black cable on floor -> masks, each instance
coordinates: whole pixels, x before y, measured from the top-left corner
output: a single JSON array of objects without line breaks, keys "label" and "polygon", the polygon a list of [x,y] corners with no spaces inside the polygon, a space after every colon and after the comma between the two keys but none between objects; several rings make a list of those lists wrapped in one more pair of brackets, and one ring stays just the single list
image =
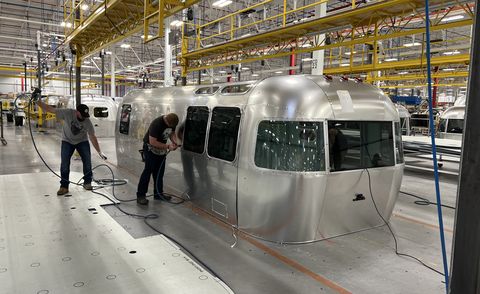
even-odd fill
[{"label": "black cable on floor", "polygon": [[[164,233],[156,228],[147,221],[150,219],[155,219],[159,218],[158,214],[152,214],[142,215],[128,212],[120,207],[120,202],[127,202],[136,201],[136,199],[124,200],[117,198],[115,194],[115,186],[127,184],[126,180],[115,179],[114,173],[110,166],[103,163],[92,168],[91,173],[96,169],[100,167],[105,167],[111,172],[111,179],[100,179],[99,181],[103,183],[110,183],[106,185],[94,187],[91,191],[93,193],[101,196],[107,199],[120,211],[126,215],[142,219],[146,225],[156,232],[165,236],[174,242],[174,243],[205,268],[214,276],[219,279],[228,286],[215,271],[197,257],[189,250],[174,238]],[[30,112],[33,100],[31,96],[28,105],[28,121],[30,134],[33,145],[36,152],[39,156],[46,167],[55,175],[62,180],[62,177],[55,172],[46,162],[39,151],[36,144],[31,127]],[[112,195],[115,200],[112,199],[106,195],[96,191],[111,186],[112,188]],[[165,195],[172,196],[182,200],[179,202],[168,202],[172,204],[178,204],[182,203],[186,200],[173,194],[164,193]],[[80,182],[83,180],[84,176],[77,182],[68,182],[80,186],[84,186]],[[165,160],[161,163],[164,164]],[[182,196],[186,193],[185,191]],[[157,178],[158,180],[158,173]]]},{"label": "black cable on floor", "polygon": [[379,211],[374,198],[371,183],[371,177],[368,169],[364,169],[367,173],[369,181],[369,189],[372,201],[374,205],[375,209],[377,213],[383,221],[388,228],[394,240],[395,247],[395,251],[396,255],[406,257],[413,259],[418,262],[425,267],[443,276],[445,276],[443,273],[428,265],[418,258],[409,254],[401,253],[398,250],[398,244],[397,239],[390,225],[385,219]]},{"label": "black cable on floor", "polygon": [[[435,202],[432,202],[425,198],[414,194],[402,191],[398,191],[401,193],[421,200],[418,200],[414,201],[415,204],[424,206],[433,205],[439,205]],[[457,208],[455,207],[443,204],[440,206],[443,207],[455,210]]]}]

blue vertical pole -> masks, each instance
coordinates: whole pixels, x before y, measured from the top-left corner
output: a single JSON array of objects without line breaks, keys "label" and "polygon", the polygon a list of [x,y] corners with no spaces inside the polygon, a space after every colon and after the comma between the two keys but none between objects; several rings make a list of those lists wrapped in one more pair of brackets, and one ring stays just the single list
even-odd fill
[{"label": "blue vertical pole", "polygon": [[443,221],[439,182],[438,167],[436,150],[435,135],[435,127],[433,118],[434,116],[433,112],[432,89],[431,64],[430,43],[430,30],[429,7],[429,1],[425,0],[425,6],[426,38],[426,51],[428,82],[428,91],[429,113],[430,130],[431,138],[434,174],[435,182],[435,187],[438,216],[443,262],[445,276],[446,292],[448,294],[449,285],[448,266],[445,241]]}]

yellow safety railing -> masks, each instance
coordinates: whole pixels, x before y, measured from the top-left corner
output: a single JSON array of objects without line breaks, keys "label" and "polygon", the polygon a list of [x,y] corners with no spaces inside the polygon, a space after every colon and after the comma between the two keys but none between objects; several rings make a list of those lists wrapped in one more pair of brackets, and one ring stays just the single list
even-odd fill
[{"label": "yellow safety railing", "polygon": [[65,36],[67,36],[71,33],[85,21],[96,8],[97,6],[106,4],[104,2],[108,2],[108,0],[101,2],[94,0],[63,0],[63,13],[64,19],[61,24],[64,28]]},{"label": "yellow safety railing", "polygon": [[[248,11],[274,2],[274,0],[266,0],[261,2],[237,11],[201,25],[187,24],[195,29],[195,36],[183,36],[190,40],[194,40],[195,48],[199,49],[206,46],[212,45],[214,43],[206,44],[207,41],[213,41],[214,39],[223,38],[223,41],[228,41],[247,36],[249,32],[248,31],[251,27],[274,22],[276,22],[275,27],[283,27],[300,22],[296,19],[289,22],[288,17],[292,14],[324,4],[328,3],[328,0],[318,0],[300,7],[294,8],[289,8],[287,4],[287,0],[283,0],[283,7],[279,8],[283,12],[272,16],[245,24],[238,24],[237,17]],[[220,27],[222,25],[227,28],[223,30],[220,29],[218,33],[213,33],[206,36],[201,36],[211,27],[216,26]],[[352,6],[355,7],[355,1],[353,1]]]}]

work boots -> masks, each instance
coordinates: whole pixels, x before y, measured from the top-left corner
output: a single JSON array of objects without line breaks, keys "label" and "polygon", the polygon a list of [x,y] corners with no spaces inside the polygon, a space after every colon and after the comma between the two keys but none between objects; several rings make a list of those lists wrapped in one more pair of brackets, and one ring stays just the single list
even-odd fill
[{"label": "work boots", "polygon": [[59,187],[61,188],[57,191],[57,195],[59,196],[67,194],[69,192],[67,187]]}]

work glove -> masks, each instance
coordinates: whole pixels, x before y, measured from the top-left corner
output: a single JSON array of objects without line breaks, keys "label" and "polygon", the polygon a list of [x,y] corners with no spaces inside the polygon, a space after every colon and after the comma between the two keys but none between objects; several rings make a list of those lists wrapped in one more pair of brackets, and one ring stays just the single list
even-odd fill
[{"label": "work glove", "polygon": [[98,153],[101,159],[103,160],[107,160],[107,159],[106,155],[102,152],[100,152]]}]

